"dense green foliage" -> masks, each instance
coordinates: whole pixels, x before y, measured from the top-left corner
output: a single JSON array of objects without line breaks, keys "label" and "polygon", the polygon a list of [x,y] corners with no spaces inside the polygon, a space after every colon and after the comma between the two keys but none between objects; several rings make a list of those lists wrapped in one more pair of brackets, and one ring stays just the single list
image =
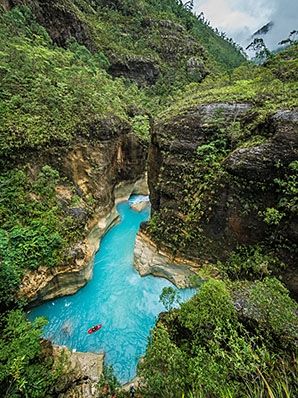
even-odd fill
[{"label": "dense green foliage", "polygon": [[179,98],[173,107],[163,112],[159,117],[168,118],[194,105],[218,102],[225,102],[229,103],[238,102],[249,102],[254,106],[254,110],[257,114],[254,123],[256,124],[263,120],[271,113],[277,110],[286,108],[292,109],[298,105],[297,70],[297,51],[298,45],[294,45],[273,57],[271,61],[264,65],[260,66],[256,66],[251,64],[243,65],[233,70],[232,74],[226,74],[222,73],[216,77],[214,76],[207,77],[200,85],[193,83],[187,86],[180,94]]},{"label": "dense green foliage", "polygon": [[283,179],[279,178],[275,179],[274,183],[276,184],[281,195],[280,200],[278,204],[278,209],[274,209],[277,211],[284,211],[284,212],[288,211],[293,214],[298,214],[298,161],[294,161],[289,164],[287,169],[287,173]]},{"label": "dense green foliage", "polygon": [[254,279],[258,278],[261,279],[273,273],[273,272],[278,273],[286,266],[272,254],[266,252],[266,249],[258,246],[243,246],[231,254],[226,262],[218,262],[217,266],[221,273],[222,277],[227,277],[231,279]]},{"label": "dense green foliage", "polygon": [[[265,143],[268,139],[268,129],[264,128],[269,118],[277,111],[283,109],[293,109],[298,106],[297,74],[293,73],[297,62],[297,53],[290,47],[264,66],[244,65],[234,70],[230,76],[222,74],[218,78],[208,77],[200,84],[193,83],[185,87],[178,96],[175,104],[158,115],[162,126],[166,122],[174,124],[199,105],[211,103],[250,103],[251,107],[244,123],[237,119],[228,120],[223,116],[224,108],[204,122],[210,131],[207,142],[200,145],[183,170],[178,171],[183,174],[172,178],[171,183],[174,190],[176,184],[180,187],[176,190],[181,190],[181,177],[183,181],[183,198],[179,198],[179,211],[184,217],[171,216],[171,210],[163,206],[160,212],[155,212],[149,223],[149,231],[156,241],[166,244],[173,253],[190,255],[194,252],[193,248],[201,247],[212,259],[217,252],[216,242],[210,242],[206,237],[203,227],[209,220],[225,185],[235,186],[243,195],[236,198],[240,203],[242,216],[246,216],[252,213],[272,227],[263,238],[274,248],[286,248],[293,253],[297,253],[297,246],[281,237],[283,222],[296,214],[297,210],[297,166],[295,161],[288,165],[276,164],[276,169],[281,171],[281,177],[269,182],[247,180],[230,175],[225,169],[224,162],[235,149],[252,147]],[[261,192],[270,194],[272,191],[277,193],[276,207],[264,207],[264,202],[257,193],[256,185]],[[175,158],[183,164],[185,159],[183,154],[177,154]],[[278,60],[282,60],[282,69],[278,69]],[[160,184],[167,184],[161,177]]]},{"label": "dense green foliage", "polygon": [[88,134],[89,128],[100,120],[111,115],[127,119],[126,107],[136,103],[140,95],[135,86],[125,87],[121,79],[113,81],[103,68],[103,59],[100,53],[92,55],[85,47],[72,43],[67,51],[53,45],[45,30],[37,24],[29,10],[25,8],[16,8],[8,13],[0,13],[0,49],[1,53],[0,70],[1,89],[0,94],[0,110],[2,122],[0,128],[0,154],[5,155],[20,148],[29,147],[39,147],[59,142],[66,143],[73,139],[75,133]]},{"label": "dense green foliage", "polygon": [[[92,7],[86,5],[87,1],[78,0],[74,2],[80,10],[84,12],[84,20],[91,28],[95,35],[95,43],[108,54],[124,59],[134,58],[137,56],[148,57],[159,62],[165,69],[169,68],[171,57],[167,58],[166,54],[184,50],[180,48],[171,48],[171,38],[169,34],[167,43],[162,43],[162,31],[160,22],[175,23],[183,27],[189,36],[196,39],[203,46],[207,49],[213,64],[225,69],[234,68],[243,62],[244,58],[238,46],[228,39],[213,30],[204,19],[194,16],[188,8],[183,6],[182,2],[175,0],[166,0],[162,1],[156,0],[119,0],[111,2],[100,0],[95,1]],[[148,20],[156,24],[154,29],[148,36],[145,27]],[[181,65],[175,64],[176,73]],[[180,35],[179,28],[174,34]]]},{"label": "dense green foliage", "polygon": [[[132,132],[143,141],[149,141],[151,121],[158,113],[160,118],[167,119],[196,104],[224,101],[250,101],[253,105],[253,120],[244,130],[237,121],[227,125],[220,114],[211,122],[215,132],[212,142],[198,146],[192,169],[187,172],[185,198],[181,209],[186,216],[187,227],[176,231],[181,225],[165,225],[156,213],[152,220],[150,229],[156,238],[169,239],[175,251],[183,250],[189,244],[204,244],[198,224],[208,213],[215,189],[223,176],[222,160],[238,145],[248,146],[262,142],[267,138],[255,133],[255,128],[277,109],[297,107],[297,45],[269,59],[265,66],[259,67],[246,63],[240,48],[222,34],[213,30],[203,18],[195,16],[180,0],[64,0],[50,2],[60,10],[66,10],[78,20],[87,33],[87,40],[68,38],[63,48],[54,43],[47,28],[37,23],[34,1],[24,2],[31,7],[16,7],[7,12],[0,8],[0,310],[7,313],[1,318],[0,361],[0,387],[5,397],[41,398],[54,395],[53,388],[61,370],[53,365],[50,353],[45,353],[40,341],[44,320],[28,323],[21,311],[11,309],[25,305],[17,294],[25,271],[36,271],[40,267],[54,267],[71,261],[69,249],[85,235],[84,222],[70,210],[79,204],[81,213],[90,215],[94,209],[92,196],[86,197],[63,175],[45,163],[47,156],[39,158],[37,154],[52,150],[52,155],[83,137],[92,140],[92,128],[104,120],[115,119],[131,128]],[[191,301],[183,305],[180,311],[171,309],[180,300],[170,288],[163,292],[161,300],[170,312],[161,319],[154,330],[141,371],[147,382],[145,395],[151,398],[160,397],[257,397],[268,396],[271,387],[277,397],[290,396],[294,391],[294,346],[297,342],[297,311],[282,285],[274,278],[251,284],[227,286],[224,282],[208,281]],[[237,279],[263,278],[278,266],[276,260],[261,248],[241,248],[225,263],[217,264],[221,277]],[[292,162],[284,176],[272,182],[279,194],[278,206],[259,209],[260,217],[278,230],[279,223],[289,214],[297,214],[297,162]],[[147,87],[110,75],[112,65],[128,66],[129,62],[146,62],[160,71],[155,85]],[[106,369],[101,380],[101,386],[109,384],[112,393],[118,386],[111,369]],[[234,300],[243,302],[247,313],[235,309]],[[68,192],[69,199],[58,197],[59,186]],[[196,66],[193,72],[189,67],[190,59]],[[66,20],[61,23],[72,23],[72,17]]]},{"label": "dense green foliage", "polygon": [[[0,69],[1,88],[0,93],[0,111],[2,122],[0,128],[0,154],[6,154],[18,148],[43,146],[59,141],[67,144],[77,133],[87,134],[90,126],[105,117],[112,115],[127,119],[127,109],[132,106],[137,108],[146,103],[144,96],[134,85],[126,86],[120,79],[112,80],[105,70],[110,65],[107,56],[121,58],[149,57],[160,62],[163,71],[160,82],[155,86],[162,90],[163,84],[170,85],[178,82],[177,73],[181,76],[180,84],[190,82],[184,67],[177,72],[177,61],[169,62],[165,59],[161,60],[162,55],[152,49],[152,42],[159,40],[160,35],[158,22],[163,17],[172,20],[182,21],[195,18],[174,1],[170,1],[159,10],[155,2],[138,2],[133,6],[129,5],[130,14],[126,15],[124,2],[122,12],[98,7],[94,9],[83,1],[71,6],[81,19],[90,27],[99,52],[92,54],[86,47],[70,41],[67,50],[54,46],[45,29],[36,23],[35,19],[28,8],[15,8],[9,13],[0,12],[0,50],[1,54]],[[230,50],[231,55],[238,52],[229,43],[214,34],[210,29],[197,20],[194,29],[200,27],[206,30],[219,47],[224,43]],[[149,35],[145,30],[142,38],[142,21],[151,17],[158,18]],[[182,48],[187,45],[187,40],[195,40],[187,33],[178,31],[176,40]],[[167,54],[167,49],[161,48],[159,52]],[[240,60],[235,61],[237,65],[244,59],[237,55]],[[200,34],[194,33],[194,37],[201,38]],[[145,12],[146,17],[141,17],[141,12]],[[175,43],[172,51],[177,51]]]},{"label": "dense green foliage", "polygon": [[28,397],[33,398],[40,398],[45,397],[45,391],[50,392],[55,382],[59,378],[60,370],[59,366],[53,366],[53,360],[50,356],[46,356],[40,343],[42,329],[46,322],[40,318],[32,323],[26,320],[22,312],[18,310],[10,312],[8,316],[1,321],[0,360],[0,373],[1,393],[3,397],[12,398]]},{"label": "dense green foliage", "polygon": [[229,398],[252,397],[294,397],[298,386],[295,377],[295,353],[298,335],[297,310],[297,304],[289,298],[286,290],[277,279],[265,279],[264,282],[257,282],[247,286],[233,285],[229,287],[222,282],[211,280],[203,285],[194,298],[182,305],[180,310],[173,310],[161,318],[152,333],[144,360],[140,365],[140,373],[145,379],[144,397],[159,397],[203,397]]},{"label": "dense green foliage", "polygon": [[79,226],[73,218],[65,215],[55,194],[55,188],[60,180],[59,173],[48,166],[44,166],[35,178],[30,178],[26,169],[14,169],[0,175],[0,218],[1,222],[0,235],[0,251],[1,263],[0,274],[1,278],[0,289],[0,304],[1,308],[10,306],[14,302],[16,293],[24,270],[34,270],[43,265],[51,267],[62,264],[67,252],[67,248],[80,232]]}]

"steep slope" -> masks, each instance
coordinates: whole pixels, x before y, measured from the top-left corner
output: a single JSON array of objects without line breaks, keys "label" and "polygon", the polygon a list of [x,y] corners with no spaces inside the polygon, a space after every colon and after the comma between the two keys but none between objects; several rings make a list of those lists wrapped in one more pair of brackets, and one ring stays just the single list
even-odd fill
[{"label": "steep slope", "polygon": [[128,0],[114,2],[100,1],[69,0],[46,2],[34,0],[10,0],[3,3],[7,10],[14,6],[24,5],[29,7],[41,25],[45,27],[54,42],[63,47],[68,46],[70,40],[74,39],[88,48],[91,52],[102,52],[108,59],[110,63],[109,72],[114,76],[122,76],[135,81],[140,85],[150,85],[155,83],[180,86],[185,83],[193,81],[200,81],[209,73],[217,69],[228,69],[239,65],[244,59],[239,49],[230,42],[217,35],[212,29],[199,20],[175,0],[169,0],[162,2],[152,0],[144,2],[140,0],[132,2]]},{"label": "steep slope", "polygon": [[[297,95],[296,77],[290,73],[298,59],[289,57],[283,64],[283,72],[268,86],[268,77],[276,72],[277,61],[270,64],[272,70],[263,68],[255,69],[256,76],[250,80],[238,80],[233,84],[211,90],[207,87],[205,92],[196,87],[192,87],[192,96],[187,94],[184,100],[162,115],[153,130],[149,159],[149,181],[153,211],[153,217],[147,230],[156,241],[176,256],[185,256],[202,264],[207,261],[215,264],[219,260],[226,260],[239,245],[262,245],[279,256],[289,265],[295,265],[297,257],[297,158],[298,154]],[[291,272],[291,278],[287,278],[290,286],[297,295],[296,278]],[[281,272],[273,260],[266,272]],[[234,277],[241,277],[241,264],[240,268]],[[292,54],[292,50],[288,50],[288,55]],[[248,275],[253,270],[247,270]]]},{"label": "steep slope", "polygon": [[[61,282],[55,280],[56,274],[53,267],[63,266],[58,273],[78,273],[78,280],[72,282],[78,287],[83,285],[91,274],[90,261],[99,243],[89,247],[85,239],[101,218],[106,218],[114,206],[115,186],[122,181],[132,185],[145,173],[146,143],[133,132],[133,117],[129,117],[129,108],[140,109],[140,94],[136,87],[126,88],[122,81],[113,81],[101,66],[101,59],[92,54],[84,47],[73,45],[72,50],[65,50],[54,46],[46,32],[32,17],[28,9],[21,10],[15,7],[10,13],[1,13],[1,95],[0,159],[1,171],[1,262],[1,307],[5,308],[13,303],[18,286],[26,269],[36,274],[43,273],[38,282],[33,277],[35,294],[38,294],[38,284],[44,288],[46,276],[56,283],[56,293],[63,294]],[[33,295],[26,281],[26,295],[32,299]],[[55,295],[53,285],[51,295]],[[89,270],[84,273],[84,266]]]},{"label": "steep slope", "polygon": [[[167,247],[168,251],[199,261],[225,259],[239,243],[263,243],[266,250],[278,245],[278,255],[289,263],[297,257],[292,244],[296,235],[297,152],[297,61],[295,48],[269,61],[265,69],[245,65],[233,70],[245,61],[238,47],[218,35],[176,0],[61,0],[0,0],[0,221],[0,306],[6,317],[1,317],[0,376],[1,389],[7,395],[36,397],[57,396],[55,384],[61,375],[61,366],[56,369],[50,356],[46,356],[40,343],[43,321],[29,325],[20,311],[9,311],[30,302],[36,303],[54,296],[72,293],[86,282],[92,272],[92,257],[98,246],[99,238],[116,219],[114,200],[134,192],[145,192],[144,178],[151,125],[153,127],[149,165],[151,193],[154,213],[152,221],[146,231],[159,245]],[[252,247],[253,255],[239,268],[239,260],[220,264],[220,275],[245,278],[267,273],[265,260],[275,269],[274,253],[259,253],[264,248]],[[291,319],[293,308],[281,286],[275,285],[289,311]],[[208,338],[208,323],[204,325]],[[193,347],[185,345],[187,351]]]}]

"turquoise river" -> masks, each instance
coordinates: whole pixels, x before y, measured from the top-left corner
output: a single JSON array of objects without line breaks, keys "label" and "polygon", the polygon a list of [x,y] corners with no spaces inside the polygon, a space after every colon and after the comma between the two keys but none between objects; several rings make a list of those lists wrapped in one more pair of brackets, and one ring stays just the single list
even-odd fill
[{"label": "turquoise river", "polygon": [[[169,281],[151,276],[140,277],[133,266],[133,256],[135,239],[141,222],[148,220],[150,213],[149,207],[139,213],[130,207],[131,202],[140,198],[133,197],[128,201],[118,204],[117,209],[121,217],[121,222],[106,233],[101,242],[100,248],[95,257],[94,271],[92,280],[74,295],[56,299],[45,303],[29,312],[28,316],[31,320],[38,316],[45,316],[49,321],[44,330],[44,336],[56,344],[64,345],[73,350],[84,352],[105,352],[107,365],[112,365],[116,375],[121,382],[126,382],[135,376],[137,362],[145,351],[149,335],[159,313],[165,309],[159,301],[159,297],[164,287],[173,286]],[[192,289],[185,289],[179,292],[183,300],[188,299],[194,293]],[[101,330],[89,335],[86,330],[96,324],[102,324]]]}]

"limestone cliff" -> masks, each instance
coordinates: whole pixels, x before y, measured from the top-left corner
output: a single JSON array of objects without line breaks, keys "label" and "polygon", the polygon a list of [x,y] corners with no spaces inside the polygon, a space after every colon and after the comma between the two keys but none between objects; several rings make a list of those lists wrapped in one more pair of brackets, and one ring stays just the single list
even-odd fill
[{"label": "limestone cliff", "polygon": [[[117,124],[117,129],[111,120],[90,129],[91,138],[82,137],[68,147],[52,148],[36,156],[32,163],[32,152],[27,156],[26,160],[29,164],[33,175],[45,162],[59,171],[61,176],[65,177],[65,184],[56,186],[56,194],[66,216],[71,216],[82,230],[81,239],[73,244],[66,256],[65,263],[58,267],[51,268],[46,265],[37,270],[26,273],[21,286],[20,295],[26,297],[33,306],[42,301],[69,294],[73,294],[91,278],[93,266],[93,258],[99,246],[101,236],[116,222],[118,217],[115,207],[115,201],[128,198],[131,193],[141,193],[146,194],[145,167],[147,150],[146,145],[131,134],[128,127]],[[91,200],[92,204],[87,207],[86,203]],[[77,203],[74,204],[74,196]]]},{"label": "limestone cliff", "polygon": [[[223,104],[198,105],[160,121],[154,127],[149,157],[149,182],[153,212],[153,219],[149,229],[145,228],[161,246],[167,247],[171,252],[202,263],[226,259],[233,250],[239,245],[267,244],[276,249],[285,262],[294,265],[296,256],[297,230],[297,218],[295,212],[282,207],[288,193],[280,188],[290,178],[292,162],[298,158],[298,111],[280,111],[268,119],[266,124],[257,127],[262,136],[261,143],[256,145],[252,140],[242,144],[237,137],[253,117],[249,104]],[[282,213],[281,220],[277,222],[268,219],[266,215],[272,209],[279,209]],[[235,121],[240,130],[234,134]]]},{"label": "limestone cliff", "polygon": [[134,263],[135,267],[141,276],[152,275],[164,278],[169,280],[179,288],[183,288],[188,287],[191,283],[190,278],[195,275],[199,265],[192,261],[188,261],[184,258],[178,258],[167,252],[157,247],[157,246],[148,236],[141,232],[138,233],[136,240],[134,254]]},{"label": "limestone cliff", "polygon": [[47,356],[53,357],[54,361],[54,368],[59,369],[60,376],[52,391],[52,396],[60,398],[74,398],[79,397],[90,398],[94,398],[98,397],[99,391],[98,383],[103,372],[104,362],[104,353],[87,353],[71,351],[65,347],[53,345],[49,341],[43,340],[42,343],[43,353]]}]

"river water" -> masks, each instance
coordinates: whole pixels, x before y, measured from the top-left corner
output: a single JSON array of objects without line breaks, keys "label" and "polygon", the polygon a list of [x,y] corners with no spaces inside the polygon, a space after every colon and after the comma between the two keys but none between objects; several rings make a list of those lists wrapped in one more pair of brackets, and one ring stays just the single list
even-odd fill
[{"label": "river water", "polygon": [[[84,352],[106,352],[106,364],[112,365],[116,375],[121,382],[126,382],[135,376],[137,362],[145,351],[149,335],[159,313],[165,309],[159,301],[159,297],[164,287],[173,286],[169,281],[151,276],[140,277],[133,266],[133,255],[135,239],[141,222],[148,220],[150,213],[149,207],[140,212],[134,211],[130,206],[130,201],[119,203],[117,209],[121,217],[121,222],[112,228],[102,239],[100,249],[95,257],[94,271],[92,280],[83,288],[73,295],[53,300],[33,309],[28,315],[31,320],[38,316],[45,316],[49,321],[44,330],[44,336],[56,344],[64,345],[74,350]],[[183,300],[193,295],[194,291],[190,289],[183,289],[179,292]],[[102,324],[102,329],[90,335],[86,331],[95,324]],[[131,200],[137,201],[141,198],[135,197]]]}]

